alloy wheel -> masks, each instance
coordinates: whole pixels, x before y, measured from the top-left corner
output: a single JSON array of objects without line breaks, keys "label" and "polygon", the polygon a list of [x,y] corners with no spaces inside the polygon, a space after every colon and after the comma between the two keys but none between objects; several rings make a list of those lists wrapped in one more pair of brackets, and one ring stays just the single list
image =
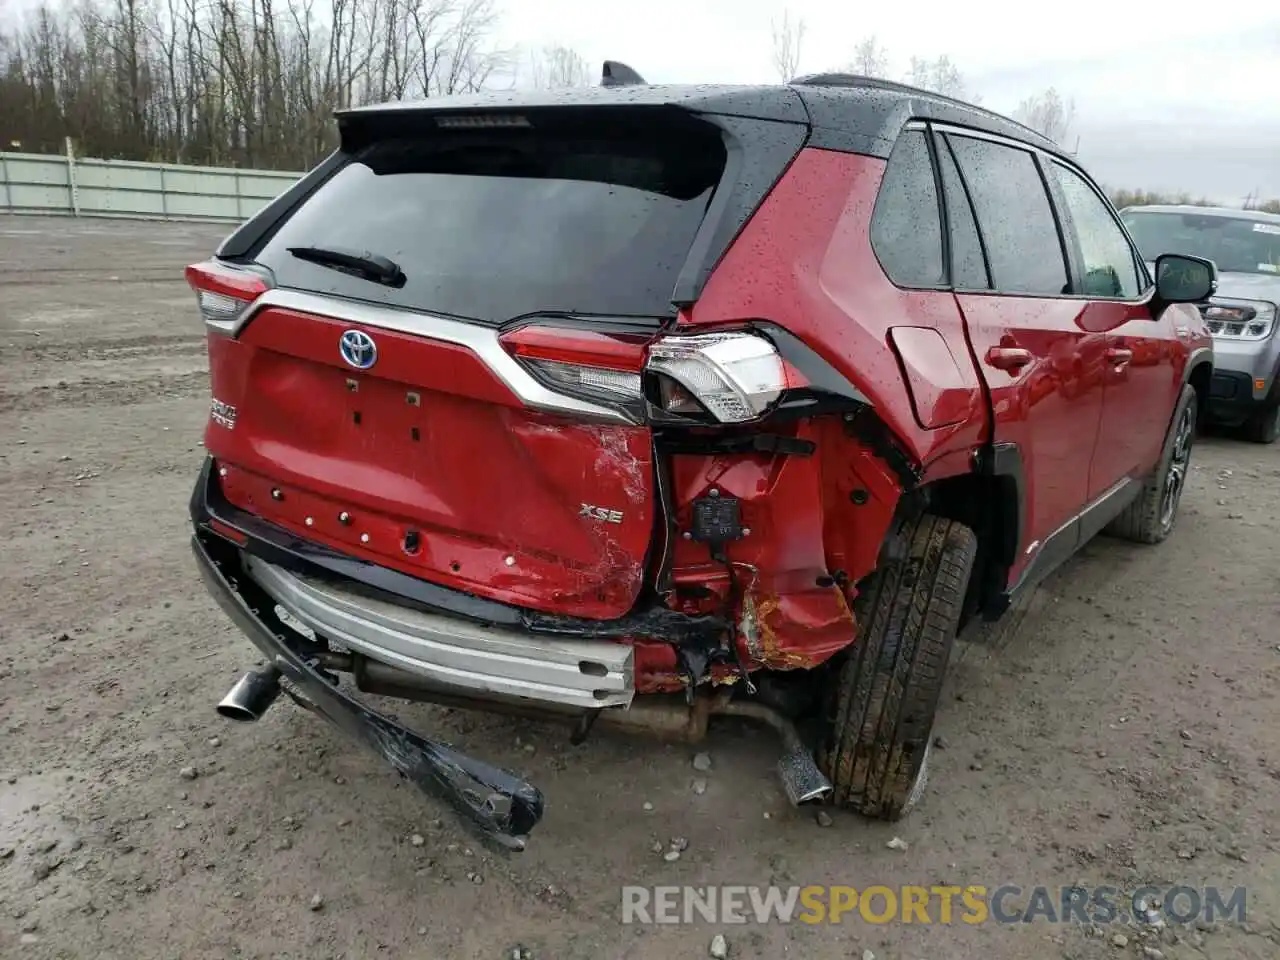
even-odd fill
[{"label": "alloy wheel", "polygon": [[1174,441],[1169,464],[1165,475],[1161,506],[1160,520],[1162,528],[1167,529],[1172,526],[1182,492],[1185,486],[1191,448],[1194,437],[1195,418],[1192,408],[1189,406],[1183,410],[1175,430]]}]

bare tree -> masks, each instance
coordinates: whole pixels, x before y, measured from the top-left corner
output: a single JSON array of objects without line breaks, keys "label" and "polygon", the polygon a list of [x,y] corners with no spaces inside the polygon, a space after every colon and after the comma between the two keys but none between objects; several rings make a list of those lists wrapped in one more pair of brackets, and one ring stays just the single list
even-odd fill
[{"label": "bare tree", "polygon": [[529,55],[529,73],[531,85],[537,89],[591,86],[594,80],[591,71],[584,58],[572,48],[553,43]]},{"label": "bare tree", "polygon": [[21,23],[7,17],[0,28],[0,144],[38,152],[61,152],[64,137],[71,135],[84,155],[300,169],[312,164],[334,146],[333,110],[353,104],[470,91],[484,86],[509,57],[493,45],[497,23],[496,0],[69,0],[74,5],[36,6]]},{"label": "bare tree", "polygon": [[979,98],[969,93],[967,83],[958,68],[946,54],[933,59],[916,57],[911,58],[908,73],[908,83],[912,85],[941,95],[978,102]]},{"label": "bare tree", "polygon": [[1064,100],[1054,86],[1041,93],[1024,99],[1013,113],[1014,119],[1035,130],[1057,143],[1064,144],[1074,122],[1075,116],[1075,101],[1070,99]]},{"label": "bare tree", "polygon": [[[946,54],[935,58],[911,56],[906,76],[907,83],[918,88],[979,104],[981,97],[969,90],[967,81],[955,63]],[[862,40],[854,47],[853,58],[841,69],[858,75],[888,80],[892,75],[890,51],[873,35]]]},{"label": "bare tree", "polygon": [[785,11],[780,24],[775,23],[772,27],[772,60],[781,81],[786,82],[798,76],[805,26],[803,19],[792,19],[790,11]]},{"label": "bare tree", "polygon": [[854,56],[848,67],[850,72],[863,76],[887,79],[889,75],[889,57],[887,51],[874,35],[861,41],[854,49]]}]

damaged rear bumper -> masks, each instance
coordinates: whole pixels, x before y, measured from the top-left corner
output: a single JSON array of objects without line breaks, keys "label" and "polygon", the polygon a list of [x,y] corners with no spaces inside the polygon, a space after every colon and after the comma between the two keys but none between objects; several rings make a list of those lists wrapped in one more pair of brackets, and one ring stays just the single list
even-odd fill
[{"label": "damaged rear bumper", "polygon": [[390,665],[441,689],[482,697],[512,697],[581,710],[628,705],[635,694],[632,646],[612,641],[541,637],[523,631],[478,624],[442,614],[408,608],[386,600],[361,595],[343,584],[288,570],[247,554],[242,560],[245,572],[291,616],[322,636],[382,664]]},{"label": "damaged rear bumper", "polygon": [[463,754],[443,743],[425,738],[369,708],[343,692],[319,664],[320,648],[279,621],[274,612],[275,600],[242,571],[237,545],[208,531],[198,529],[191,542],[197,565],[208,589],[223,610],[262,652],[271,666],[280,672],[282,684],[303,704],[375,751],[426,793],[449,803],[481,836],[509,849],[523,849],[529,833],[543,814],[543,796],[537,788],[509,772]]}]

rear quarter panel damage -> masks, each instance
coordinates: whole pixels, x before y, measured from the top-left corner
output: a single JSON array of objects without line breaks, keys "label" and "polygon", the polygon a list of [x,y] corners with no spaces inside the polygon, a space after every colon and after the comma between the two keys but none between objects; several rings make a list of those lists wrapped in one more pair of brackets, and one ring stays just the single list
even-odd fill
[{"label": "rear quarter panel damage", "polygon": [[[875,158],[809,148],[803,150],[718,265],[698,302],[684,316],[689,326],[713,328],[757,320],[778,324],[798,337],[871,401],[875,413],[925,481],[971,469],[971,451],[985,439],[985,402],[956,300],[948,291],[911,291],[893,286],[881,269],[869,242],[869,224],[885,163]],[[818,445],[815,455],[673,456],[675,527],[687,530],[692,501],[713,489],[742,500],[742,522],[751,534],[729,544],[726,552],[739,577],[738,651],[746,663],[777,669],[807,668],[822,663],[855,639],[851,605],[859,581],[874,570],[903,492],[903,478],[838,414],[802,421],[795,434]],[[677,539],[673,567],[676,601],[698,609],[697,593],[711,594],[701,605],[724,603],[731,588],[723,565],[712,562],[706,545]],[[895,349],[894,327],[906,330]],[[733,671],[721,670],[718,679],[733,680]]]},{"label": "rear quarter panel damage", "polygon": [[[716,491],[720,496],[739,499],[744,536],[724,546],[726,558],[733,567],[736,592],[724,564],[712,558],[708,544],[677,537],[673,547],[673,607],[692,614],[735,609],[737,655],[748,668],[801,669],[817,666],[851,643],[856,632],[851,607],[858,579],[873,568],[894,516],[901,489],[897,478],[872,450],[851,435],[848,423],[836,416],[801,422],[796,435],[817,444],[814,456],[776,455],[672,456],[672,482],[676,529],[689,529],[693,501]],[[660,648],[648,649],[642,644],[637,651],[637,680],[640,691],[680,689],[675,656]],[[739,674],[723,664],[711,670],[712,682],[734,682]]]},{"label": "rear quarter panel damage", "polygon": [[961,377],[970,383],[969,403],[981,410],[981,392],[959,308],[949,291],[899,289],[885,277],[871,244],[869,225],[886,162],[873,157],[809,148],[803,150],[723,258],[687,319],[692,326],[716,326],[756,319],[771,321],[791,331],[872,401],[876,413],[918,465],[925,465],[957,446],[974,445],[982,436],[986,425],[981,415],[932,429],[917,422],[899,359],[890,344],[890,329],[896,326],[934,328],[962,369]]}]

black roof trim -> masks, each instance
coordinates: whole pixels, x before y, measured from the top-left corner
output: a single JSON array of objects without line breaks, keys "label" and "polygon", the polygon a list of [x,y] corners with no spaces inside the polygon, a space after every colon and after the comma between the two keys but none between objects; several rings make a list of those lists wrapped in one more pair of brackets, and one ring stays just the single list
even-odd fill
[{"label": "black roof trim", "polygon": [[1012,139],[1065,159],[1071,159],[1060,146],[1028,127],[981,107],[898,83],[843,74],[828,74],[804,79],[794,85],[811,117],[813,146],[868,154],[886,159],[904,125],[913,120],[929,120]]},{"label": "black roof trim", "polygon": [[[801,87],[822,87],[851,90],[870,90],[881,91],[885,94],[909,97],[914,101],[928,103],[962,112],[972,119],[962,125],[1026,141],[1054,153],[1062,153],[1062,148],[1034,129],[995,112],[971,103],[910,85],[878,78],[846,73],[824,73],[798,77],[790,81],[791,85]],[[931,119],[943,120],[942,116]]]}]

